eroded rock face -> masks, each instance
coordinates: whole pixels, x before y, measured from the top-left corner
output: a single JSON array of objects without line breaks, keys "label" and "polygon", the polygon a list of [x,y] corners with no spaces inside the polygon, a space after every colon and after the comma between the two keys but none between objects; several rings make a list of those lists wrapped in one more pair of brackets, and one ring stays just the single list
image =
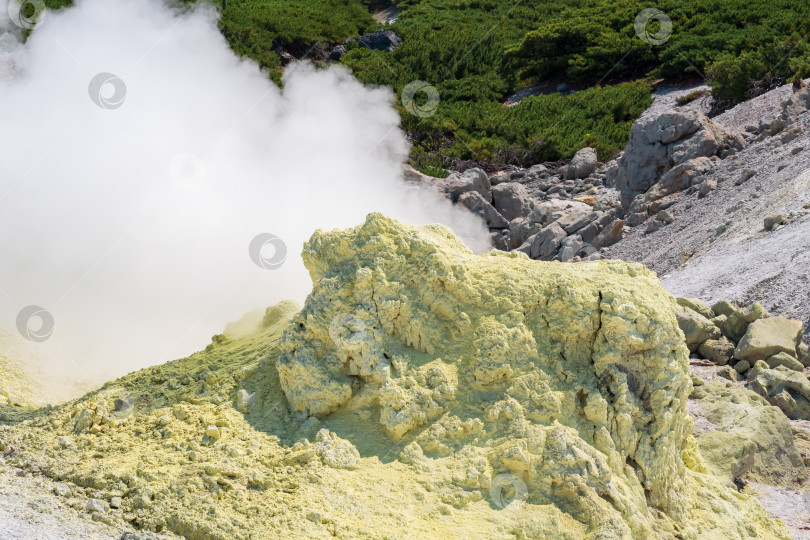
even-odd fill
[{"label": "eroded rock face", "polygon": [[[530,500],[558,505],[597,533],[619,536],[645,535],[661,526],[651,519],[648,504],[659,509],[676,522],[686,518],[689,506],[683,454],[693,425],[687,413],[687,397],[691,389],[685,346],[674,315],[675,301],[660,286],[653,273],[638,264],[609,261],[568,265],[534,262],[522,254],[497,252],[476,256],[443,226],[411,227],[373,213],[362,226],[344,231],[316,232],[304,248],[303,257],[315,285],[306,305],[285,334],[277,367],[283,389],[293,410],[321,417],[339,410],[369,409],[392,440],[411,441],[401,459],[410,464],[424,456],[461,460],[459,490],[486,489],[497,474],[512,474],[527,486]],[[474,460],[475,479],[464,473]]]},{"label": "eroded rock face", "polygon": [[[620,190],[622,206],[627,209],[635,197],[645,193],[664,177],[666,185],[657,190],[656,197],[660,198],[693,183],[695,171],[705,167],[707,162],[701,159],[738,150],[743,146],[742,136],[730,133],[721,126],[710,121],[706,116],[692,109],[668,111],[658,116],[644,117],[638,120],[631,129],[628,143],[609,179]],[[665,176],[672,169],[672,174]]]}]

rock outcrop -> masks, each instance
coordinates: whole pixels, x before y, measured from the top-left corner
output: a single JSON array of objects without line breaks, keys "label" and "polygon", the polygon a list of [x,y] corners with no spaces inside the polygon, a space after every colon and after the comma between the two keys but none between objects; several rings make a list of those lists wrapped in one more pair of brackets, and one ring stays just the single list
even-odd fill
[{"label": "rock outcrop", "polygon": [[549,513],[562,511],[586,526],[587,536],[636,537],[677,534],[684,537],[737,536],[748,530],[762,536],[783,537],[785,533],[756,510],[746,517],[739,509],[751,501],[725,492],[715,477],[702,473],[704,465],[689,435],[693,426],[685,407],[692,387],[687,364],[687,351],[677,327],[674,299],[661,288],[653,274],[640,265],[603,261],[572,266],[533,262],[520,253],[473,254],[444,226],[411,227],[373,213],[362,226],[344,231],[316,232],[302,253],[313,280],[313,291],[285,334],[277,367],[281,386],[293,411],[323,419],[350,414],[379,425],[386,437],[403,445],[400,461],[434,476],[431,483],[458,507],[495,491],[498,499],[505,481],[533,507],[533,524],[524,536],[559,537],[562,533]]},{"label": "rock outcrop", "polygon": [[620,191],[622,208],[629,214],[637,214],[636,221],[642,221],[659,210],[652,202],[699,183],[700,176],[711,168],[710,156],[726,157],[742,149],[745,140],[739,135],[731,133],[699,112],[691,109],[669,111],[657,116],[645,116],[636,121],[631,129],[627,146],[608,176],[608,180]]}]

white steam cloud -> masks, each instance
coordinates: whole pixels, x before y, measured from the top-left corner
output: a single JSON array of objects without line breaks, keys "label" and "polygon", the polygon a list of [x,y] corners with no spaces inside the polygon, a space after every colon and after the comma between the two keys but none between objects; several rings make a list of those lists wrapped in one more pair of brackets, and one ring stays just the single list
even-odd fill
[{"label": "white steam cloud", "polygon": [[[79,0],[74,8],[48,14],[23,46],[17,39],[20,34],[7,20],[0,24],[0,190],[0,327],[16,333],[18,314],[29,305],[41,306],[54,317],[53,334],[31,347],[49,363],[35,367],[64,383],[80,381],[94,384],[136,368],[159,363],[200,349],[229,320],[284,299],[303,301],[311,285],[300,258],[301,245],[315,229],[358,225],[370,211],[380,211],[414,224],[437,222],[448,224],[480,251],[486,248],[486,232],[480,220],[438,198],[406,186],[400,178],[407,147],[389,89],[364,87],[342,68],[318,70],[304,63],[286,71],[284,90],[277,89],[254,63],[236,58],[216,27],[216,11],[202,7],[180,13],[155,0]],[[287,258],[278,269],[262,269],[248,254],[250,243],[261,232],[277,236],[288,248]],[[266,266],[277,266],[281,255],[270,246],[261,252]],[[35,317],[29,329],[34,337],[46,331]]]}]

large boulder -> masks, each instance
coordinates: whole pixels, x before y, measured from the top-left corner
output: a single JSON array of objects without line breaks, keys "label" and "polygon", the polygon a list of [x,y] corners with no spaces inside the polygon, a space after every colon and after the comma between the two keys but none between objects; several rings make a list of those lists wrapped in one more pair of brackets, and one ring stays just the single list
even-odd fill
[{"label": "large boulder", "polygon": [[731,133],[718,124],[714,123],[698,111],[691,109],[671,110],[657,116],[645,116],[636,121],[631,129],[628,142],[622,155],[617,161],[617,167],[612,169],[610,181],[621,192],[621,202],[624,209],[628,208],[635,197],[648,191],[663,175],[676,166],[698,158],[719,155],[725,151],[741,149],[745,141],[740,135]]},{"label": "large boulder", "polygon": [[698,443],[705,459],[711,468],[726,478],[729,483],[736,480],[754,481],[781,487],[798,487],[808,474],[801,457],[795,445],[790,424],[786,416],[776,407],[770,405],[764,398],[749,390],[742,388],[717,388],[707,384],[696,387],[691,396],[697,400],[696,416],[705,418],[711,423],[703,433],[696,433]]},{"label": "large boulder", "polygon": [[770,317],[757,320],[748,325],[746,332],[738,344],[734,354],[735,359],[749,361],[752,365],[758,360],[764,360],[776,354],[784,352],[796,358],[803,327],[800,321],[788,319],[784,317]]},{"label": "large boulder", "polygon": [[482,169],[473,168],[467,170],[462,173],[453,172],[446,179],[433,179],[432,182],[437,188],[448,196],[453,202],[457,202],[460,196],[464,193],[474,191],[480,194],[486,202],[492,202],[491,184],[487,175]]},{"label": "large boulder", "polygon": [[567,236],[564,230],[557,223],[553,223],[546,227],[534,236],[530,245],[530,257],[534,259],[546,260],[550,260],[555,256],[563,241]]},{"label": "large boulder", "polygon": [[462,194],[458,199],[458,203],[483,218],[489,228],[494,229],[505,229],[509,227],[509,222],[495,210],[495,208],[488,202],[484,198],[478,191],[469,191]]},{"label": "large boulder", "polygon": [[717,339],[722,335],[721,332],[710,320],[691,309],[677,306],[676,313],[678,324],[685,337],[685,342],[690,351],[693,352],[697,350],[701,344],[710,339]]},{"label": "large boulder", "polygon": [[396,470],[425,470],[431,487],[451,508],[486,498],[493,502],[468,508],[476,513],[509,503],[514,492],[528,505],[526,513],[499,512],[499,525],[531,538],[564,537],[572,530],[589,537],[612,538],[667,537],[676,529],[682,537],[739,537],[745,530],[756,536],[786,537],[783,526],[766,515],[753,499],[739,496],[706,471],[693,441],[686,401],[691,390],[687,353],[674,315],[675,303],[651,271],[636,263],[605,261],[568,265],[532,261],[523,254],[495,251],[476,256],[443,225],[412,227],[373,213],[362,226],[343,231],[316,231],[301,254],[313,280],[313,291],[283,337],[276,367],[280,384],[292,411],[329,421],[333,418],[365,419],[368,435],[347,431],[343,438],[357,439],[369,453],[396,447],[401,462]]},{"label": "large boulder", "polygon": [[492,187],[492,195],[493,205],[499,213],[509,221],[527,216],[532,211],[532,202],[526,189],[523,185],[515,182],[506,182]]},{"label": "large boulder", "polygon": [[563,167],[560,172],[562,179],[582,179],[587,177],[594,173],[598,163],[596,150],[589,147],[585,147],[576,152],[569,164]]}]

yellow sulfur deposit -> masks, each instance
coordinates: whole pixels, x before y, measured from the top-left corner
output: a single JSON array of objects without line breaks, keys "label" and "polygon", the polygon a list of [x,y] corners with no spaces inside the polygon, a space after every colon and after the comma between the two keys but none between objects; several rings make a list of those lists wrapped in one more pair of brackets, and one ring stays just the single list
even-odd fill
[{"label": "yellow sulfur deposit", "polygon": [[76,487],[69,502],[84,507],[88,497],[105,502],[99,520],[125,519],[139,528],[172,532],[192,538],[664,538],[789,538],[781,523],[770,519],[754,498],[738,493],[708,472],[693,437],[686,401],[692,387],[687,364],[688,353],[674,314],[675,300],[662,289],[654,274],[638,264],[606,261],[574,264],[536,262],[519,253],[473,254],[443,226],[412,227],[373,213],[362,226],[349,230],[315,233],[302,252],[314,286],[302,310],[288,302],[270,308],[252,333],[243,329],[215,337],[208,349],[185,359],[129,375],[83,397],[0,432],[0,444],[14,450],[9,459]]}]

